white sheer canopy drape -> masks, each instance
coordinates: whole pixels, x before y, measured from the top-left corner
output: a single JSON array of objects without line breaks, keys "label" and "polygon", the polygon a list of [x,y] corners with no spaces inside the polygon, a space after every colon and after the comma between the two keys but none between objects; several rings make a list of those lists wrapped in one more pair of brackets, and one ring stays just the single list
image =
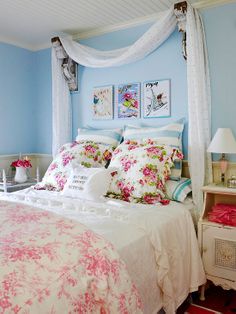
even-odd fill
[{"label": "white sheer canopy drape", "polygon": [[54,157],[63,143],[71,142],[72,131],[72,127],[71,116],[72,118],[71,109],[71,105],[70,94],[69,90],[68,85],[61,71],[62,59],[57,58],[56,53],[56,49],[52,47],[52,125],[53,123],[52,151]]},{"label": "white sheer canopy drape", "polygon": [[[192,8],[188,3],[186,27],[187,39],[187,53],[188,97],[189,119],[189,146],[188,150],[193,190],[193,198],[196,205],[200,209],[202,205],[202,197],[201,188],[204,183],[211,180],[211,168],[210,157],[206,153],[206,148],[210,139],[210,93],[209,74],[204,32],[201,20],[197,10]],[[102,67],[119,66],[140,60],[145,57],[159,47],[170,35],[175,29],[177,21],[172,7],[142,36],[132,45],[124,48],[110,51],[100,51],[78,43],[69,38],[60,38],[62,45],[68,56],[81,65],[89,67]],[[71,117],[69,91],[66,82],[61,73],[61,64],[60,60],[56,60],[59,56],[55,48],[51,48],[55,51],[52,55],[53,102],[53,154],[55,155],[59,147],[67,141],[71,139]]]},{"label": "white sheer canopy drape", "polygon": [[209,74],[208,59],[203,24],[200,16],[197,10],[188,5],[186,29],[187,37],[187,73],[188,95],[188,112],[189,122],[188,145],[188,156],[192,185],[193,199],[199,210],[202,208],[203,202],[203,196],[201,192],[202,186],[212,181],[212,174],[211,155],[207,152],[207,148],[210,142],[210,126],[211,116],[210,83]]},{"label": "white sheer canopy drape", "polygon": [[61,42],[67,54],[75,61],[79,64],[88,67],[97,67],[95,68],[104,67],[119,66],[133,62],[135,62],[142,59],[159,47],[170,35],[175,29],[177,21],[172,8],[165,13],[161,19],[157,22],[142,36],[132,45],[121,49],[117,49],[110,51],[100,51],[78,43],[66,38],[60,37]]}]

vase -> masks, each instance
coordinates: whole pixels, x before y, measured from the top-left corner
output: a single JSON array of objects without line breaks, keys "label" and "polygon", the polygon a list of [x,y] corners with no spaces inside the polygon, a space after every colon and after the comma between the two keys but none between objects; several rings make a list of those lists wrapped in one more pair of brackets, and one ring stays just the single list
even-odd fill
[{"label": "vase", "polygon": [[26,168],[22,167],[16,167],[16,171],[14,179],[15,182],[19,183],[23,183],[27,181],[27,179]]}]

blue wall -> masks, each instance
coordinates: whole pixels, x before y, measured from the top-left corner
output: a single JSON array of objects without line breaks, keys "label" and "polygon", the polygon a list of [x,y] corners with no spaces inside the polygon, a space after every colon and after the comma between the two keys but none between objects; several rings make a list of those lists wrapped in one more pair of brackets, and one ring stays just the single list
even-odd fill
[{"label": "blue wall", "polygon": [[[212,101],[212,135],[214,135],[218,127],[230,127],[232,130],[236,139],[236,81],[235,77],[236,73],[236,3],[226,5],[217,7],[208,10],[202,11],[202,14],[205,27],[209,56],[211,81]],[[236,161],[235,155],[228,155],[229,159]],[[218,159],[220,157],[216,155],[214,159]]]},{"label": "blue wall", "polygon": [[[186,66],[181,54],[181,35],[176,31],[170,37],[159,49],[143,60],[132,64],[120,67],[103,69],[79,68],[80,92],[72,94],[73,118],[73,134],[75,138],[78,127],[89,125],[101,128],[121,126],[126,123],[138,124],[143,123],[154,125],[164,124],[181,117],[187,117],[187,97]],[[51,124],[51,74],[50,49],[33,52],[5,44],[0,44],[0,129],[1,133],[0,142],[0,154],[7,154],[20,152],[28,152],[51,153],[51,141],[52,137]],[[235,100],[236,96],[235,80],[236,66],[236,39],[235,35],[236,27],[236,3],[203,10],[201,13],[204,21],[209,54],[212,95],[212,129],[213,135],[218,127],[231,127],[236,137],[236,126],[235,122],[236,112]],[[101,85],[134,82],[142,82],[147,80],[171,78],[171,118],[127,120],[93,121],[91,115],[92,87]],[[82,41],[87,45],[100,49],[113,49],[123,47],[132,43],[144,33],[150,25],[145,25],[92,38]],[[185,130],[184,142],[186,149],[187,138]]]},{"label": "blue wall", "polygon": [[34,52],[3,43],[0,43],[0,135],[0,154],[13,154],[21,152],[24,153],[51,153],[52,130],[51,121],[52,121],[51,98],[51,58],[50,49]]},{"label": "blue wall", "polygon": [[50,48],[45,50],[39,51],[34,53],[34,60],[35,72],[34,83],[36,87],[36,91],[34,99],[34,106],[36,114],[35,117],[35,130],[36,128],[35,138],[36,144],[34,152],[39,153],[51,153],[52,137],[52,98],[51,100],[52,95],[51,86],[52,86],[51,71],[51,52]]},{"label": "blue wall", "polygon": [[22,152],[30,152],[35,150],[35,119],[34,96],[36,91],[35,86],[32,81],[34,70],[33,53],[27,50],[6,44],[0,43],[0,154],[8,154]]}]

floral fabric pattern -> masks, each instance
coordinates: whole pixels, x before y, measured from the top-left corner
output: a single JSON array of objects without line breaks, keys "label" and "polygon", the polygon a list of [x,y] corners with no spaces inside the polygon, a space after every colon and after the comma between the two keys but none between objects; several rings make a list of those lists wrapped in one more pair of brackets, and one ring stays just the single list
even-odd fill
[{"label": "floral fabric pattern", "polygon": [[38,189],[52,190],[59,191],[63,190],[65,184],[70,174],[71,168],[71,163],[75,162],[82,165],[86,167],[104,167],[111,158],[114,147],[106,144],[89,141],[83,141],[79,142],[75,141],[75,142],[66,144],[62,146],[58,154],[52,162],[49,167],[41,183],[38,184],[33,188]]},{"label": "floral fabric pattern", "polygon": [[112,179],[107,196],[112,198],[116,198],[130,202],[136,202],[148,204],[153,204],[157,202],[161,202],[166,205],[169,201],[164,199],[164,185],[171,172],[171,168],[174,164],[175,160],[183,159],[183,154],[177,149],[169,146],[156,144],[153,140],[148,139],[144,141],[127,140],[114,151],[110,166],[119,168],[119,171],[112,172]]},{"label": "floral fabric pattern", "polygon": [[142,313],[139,295],[127,272],[125,265],[116,252],[111,244],[100,236],[94,233],[85,226],[77,222],[49,212],[26,205],[3,201],[0,204],[0,313],[26,313],[30,314],[49,313],[79,313],[84,314],[91,313],[121,313],[125,314],[132,313]]}]

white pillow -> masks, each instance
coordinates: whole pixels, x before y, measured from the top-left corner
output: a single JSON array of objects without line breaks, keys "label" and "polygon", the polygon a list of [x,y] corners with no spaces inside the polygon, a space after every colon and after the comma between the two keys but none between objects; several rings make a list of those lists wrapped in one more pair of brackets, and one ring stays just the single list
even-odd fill
[{"label": "white pillow", "polygon": [[111,177],[111,173],[115,171],[115,168],[107,168],[109,169],[101,168],[88,168],[81,166],[72,169],[71,174],[67,181],[61,194],[65,196],[75,197],[84,199],[89,200],[98,200],[101,196],[105,195],[108,189],[110,183]]},{"label": "white pillow", "polygon": [[78,130],[78,134],[76,138],[76,141],[93,141],[93,142],[106,144],[116,146],[121,142],[123,131],[123,129],[105,129],[83,128],[79,128]]},{"label": "white pillow", "polygon": [[176,201],[183,202],[187,196],[192,190],[191,185],[191,179],[187,178],[181,178],[179,181],[167,180],[165,186],[165,193],[167,197],[168,198]]}]

